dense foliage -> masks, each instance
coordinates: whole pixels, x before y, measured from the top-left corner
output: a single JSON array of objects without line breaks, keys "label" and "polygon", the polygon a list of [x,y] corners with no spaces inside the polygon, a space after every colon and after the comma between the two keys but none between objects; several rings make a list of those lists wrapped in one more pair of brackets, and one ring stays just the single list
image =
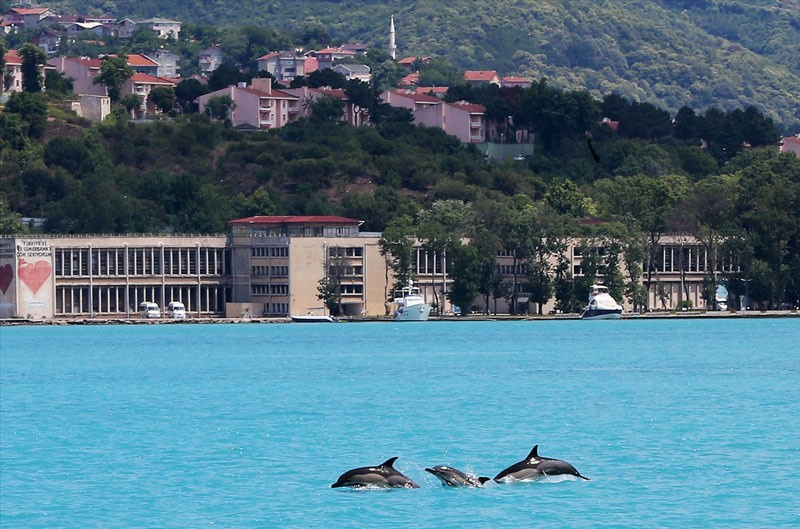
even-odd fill
[{"label": "dense foliage", "polygon": [[[637,101],[648,102],[674,113],[681,107],[734,109],[754,105],[782,126],[787,134],[800,124],[797,88],[800,84],[800,1],[765,2],[761,0],[646,0],[636,2],[581,0],[496,0],[492,2],[471,2],[468,10],[463,3],[438,0],[422,2],[343,0],[208,1],[181,0],[165,3],[152,0],[59,0],[47,3],[55,8],[77,12],[95,11],[124,16],[167,16],[192,24],[205,24],[202,34],[180,45],[180,52],[187,56],[198,43],[221,43],[229,60],[238,65],[253,66],[258,55],[294,44],[316,47],[358,40],[385,50],[388,43],[388,18],[394,13],[397,29],[397,41],[400,55],[438,56],[461,69],[497,69],[501,75],[522,74],[536,79],[545,77],[558,87],[586,89],[598,99],[617,91]],[[241,26],[238,31],[219,31],[230,26]]]}]

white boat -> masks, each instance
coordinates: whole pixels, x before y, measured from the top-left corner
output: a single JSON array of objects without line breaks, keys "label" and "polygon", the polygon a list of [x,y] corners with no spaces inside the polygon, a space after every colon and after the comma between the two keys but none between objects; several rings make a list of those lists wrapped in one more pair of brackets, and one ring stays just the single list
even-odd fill
[{"label": "white boat", "polygon": [[601,285],[595,284],[591,286],[588,305],[584,309],[582,315],[582,319],[620,319],[623,307],[619,305],[609,293],[608,287]]},{"label": "white boat", "polygon": [[431,307],[424,299],[418,287],[413,286],[412,280],[409,280],[408,285],[395,292],[393,301],[396,307],[394,313],[394,321],[427,321],[431,311]]},{"label": "white boat", "polygon": [[294,314],[290,316],[292,322],[303,323],[329,323],[338,322],[337,318],[329,315],[321,314],[316,314],[309,310],[307,314],[301,315],[296,315]]}]

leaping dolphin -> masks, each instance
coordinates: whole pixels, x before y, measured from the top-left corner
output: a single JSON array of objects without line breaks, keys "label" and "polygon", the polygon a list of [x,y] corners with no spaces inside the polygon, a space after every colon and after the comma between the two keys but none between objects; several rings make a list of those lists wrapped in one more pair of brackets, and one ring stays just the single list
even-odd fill
[{"label": "leaping dolphin", "polygon": [[331,485],[332,488],[346,487],[361,488],[371,487],[378,488],[419,488],[419,485],[398,471],[393,468],[393,464],[399,458],[393,457],[378,466],[357,468],[347,471],[338,478],[337,482]]},{"label": "leaping dolphin", "polygon": [[538,454],[538,444],[532,449],[527,458],[501,471],[494,479],[497,482],[505,482],[523,480],[531,480],[549,476],[560,475],[572,475],[588,481],[590,479],[582,475],[577,471],[573,465],[565,461],[557,459],[540,457]]},{"label": "leaping dolphin", "polygon": [[448,466],[441,465],[424,469],[438,478],[441,482],[443,486],[458,487],[481,487],[486,482],[491,480],[491,478],[485,477],[480,477],[466,474],[457,469]]}]

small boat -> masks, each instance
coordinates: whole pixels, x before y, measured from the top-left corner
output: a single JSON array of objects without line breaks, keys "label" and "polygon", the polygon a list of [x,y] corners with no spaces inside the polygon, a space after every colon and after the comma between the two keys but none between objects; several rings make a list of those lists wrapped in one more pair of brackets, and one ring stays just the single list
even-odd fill
[{"label": "small boat", "polygon": [[596,284],[591,286],[588,305],[584,309],[582,315],[582,319],[620,319],[623,307],[619,305],[609,293],[608,287]]},{"label": "small boat", "polygon": [[314,314],[310,309],[307,314],[301,315],[296,315],[294,314],[290,316],[292,322],[301,323],[329,323],[338,322],[337,318],[329,315],[319,314]]},{"label": "small boat", "polygon": [[394,302],[396,306],[394,313],[394,321],[427,321],[431,311],[431,307],[424,299],[418,287],[413,286],[413,281],[409,280],[408,285],[396,291],[394,295]]}]

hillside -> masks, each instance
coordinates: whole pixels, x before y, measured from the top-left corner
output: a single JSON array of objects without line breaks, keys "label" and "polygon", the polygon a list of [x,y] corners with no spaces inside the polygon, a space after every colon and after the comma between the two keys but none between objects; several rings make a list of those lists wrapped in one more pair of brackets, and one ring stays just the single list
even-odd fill
[{"label": "hillside", "polygon": [[800,81],[800,0],[642,0],[635,2],[616,0],[496,0],[492,2],[441,1],[409,2],[393,0],[377,3],[364,0],[222,1],[175,0],[167,3],[145,0],[88,1],[64,0],[46,3],[59,10],[110,12],[122,17],[168,16],[189,23],[221,25],[254,24],[286,30],[300,30],[311,26],[323,27],[335,42],[358,41],[385,48],[390,14],[395,14],[399,55],[437,55],[464,69],[496,69],[502,75],[518,74],[537,78],[546,77],[552,84],[568,89],[587,88],[597,97],[616,92],[675,112],[684,104],[700,110],[714,106],[724,109],[742,108],[753,104],[789,131],[800,125],[800,108],[797,91]]}]

